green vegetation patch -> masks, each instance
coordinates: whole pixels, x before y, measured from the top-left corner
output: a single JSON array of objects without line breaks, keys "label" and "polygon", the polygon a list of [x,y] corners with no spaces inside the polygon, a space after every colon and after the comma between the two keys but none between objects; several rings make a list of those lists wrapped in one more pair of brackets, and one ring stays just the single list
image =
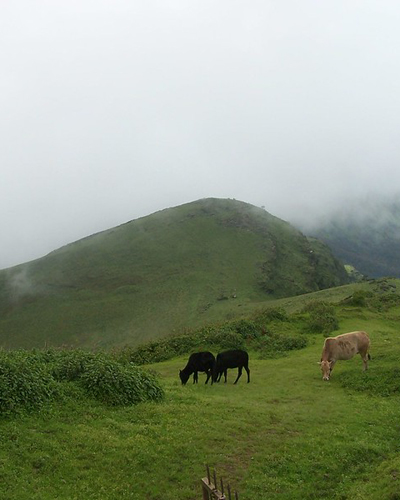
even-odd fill
[{"label": "green vegetation patch", "polygon": [[338,329],[339,328],[339,324],[334,305],[324,302],[315,300],[315,301],[310,302],[300,311],[303,313],[305,321],[305,330],[311,333],[319,333],[328,334]]},{"label": "green vegetation patch", "polygon": [[27,351],[0,352],[0,415],[10,415],[23,412],[37,410],[54,401],[76,396],[81,388],[84,395],[96,399],[102,403],[113,405],[131,405],[146,401],[159,401],[163,399],[164,392],[158,380],[152,373],[128,363],[121,363],[105,353],[92,353],[76,350],[65,351],[61,350]]},{"label": "green vegetation patch", "polygon": [[291,336],[271,334],[259,339],[256,345],[256,349],[260,352],[259,359],[265,359],[279,357],[285,355],[288,351],[301,349],[307,346],[308,342],[304,336]]},{"label": "green vegetation patch", "polygon": [[252,318],[229,321],[220,324],[210,325],[194,331],[190,331],[182,335],[169,337],[158,341],[149,342],[138,347],[131,347],[127,346],[120,350],[113,351],[116,359],[132,362],[139,365],[164,361],[179,355],[186,354],[197,350],[244,349],[260,351],[263,358],[280,356],[286,351],[304,348],[308,343],[307,338],[300,334],[297,322],[283,310],[278,308],[271,308],[257,312]]},{"label": "green vegetation patch", "polygon": [[29,411],[39,409],[46,403],[52,400],[57,396],[59,392],[57,383],[43,364],[39,362],[37,358],[33,357],[27,356],[25,352],[18,351],[10,353],[0,352],[0,414],[9,414],[18,413],[23,410]]},{"label": "green vegetation patch", "polygon": [[163,399],[164,393],[154,376],[131,364],[122,365],[104,357],[97,357],[90,362],[81,377],[80,382],[89,395],[104,403],[112,405],[130,405],[139,403],[148,400],[159,401]]},{"label": "green vegetation patch", "polygon": [[400,395],[400,368],[396,367],[391,367],[389,368],[371,369],[365,372],[352,370],[343,372],[338,376],[339,382],[345,387],[352,390],[379,396],[383,396]]},{"label": "green vegetation patch", "polygon": [[384,312],[388,310],[393,307],[400,305],[400,294],[395,292],[383,293],[377,293],[370,290],[359,290],[354,292],[352,296],[344,300],[343,303],[355,307],[365,307],[372,311]]}]

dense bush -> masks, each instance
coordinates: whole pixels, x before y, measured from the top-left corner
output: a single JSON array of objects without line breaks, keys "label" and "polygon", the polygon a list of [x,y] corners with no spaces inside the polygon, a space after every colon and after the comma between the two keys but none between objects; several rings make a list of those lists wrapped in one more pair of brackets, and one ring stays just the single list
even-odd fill
[{"label": "dense bush", "polygon": [[255,321],[260,324],[269,323],[273,321],[288,321],[289,319],[288,313],[282,308],[276,307],[268,308],[263,310],[256,313],[255,317]]},{"label": "dense bush", "polygon": [[227,330],[222,330],[215,332],[209,337],[208,341],[209,345],[213,346],[217,348],[226,349],[239,349],[245,347],[245,337],[240,333],[229,329]]},{"label": "dense bush", "polygon": [[114,405],[127,405],[136,404],[148,400],[160,401],[163,398],[164,394],[155,377],[151,374],[131,364],[122,365],[103,356],[96,356],[87,364],[85,369],[80,378],[80,383],[89,394],[104,403]]},{"label": "dense bush", "polygon": [[307,339],[303,336],[298,335],[296,336],[290,336],[273,334],[269,334],[264,336],[260,339],[258,339],[256,348],[260,353],[262,358],[271,358],[279,356],[282,356],[285,352],[298,349],[301,349],[307,346]]},{"label": "dense bush", "polygon": [[232,323],[232,328],[238,335],[244,339],[252,339],[260,337],[262,331],[259,324],[253,320],[246,320],[242,319]]},{"label": "dense bush", "polygon": [[343,301],[346,305],[348,305],[356,307],[365,307],[367,306],[367,302],[373,295],[373,293],[369,291],[360,290],[356,290],[351,297],[348,298]]},{"label": "dense bush", "polygon": [[8,414],[17,413],[23,410],[31,411],[39,409],[58,394],[59,387],[45,366],[33,356],[29,358],[24,351],[16,351],[12,353],[0,353],[0,414]]},{"label": "dense bush", "polygon": [[119,363],[103,352],[98,354],[77,350],[34,350],[32,351],[20,351],[0,352],[0,415],[14,414],[18,412],[36,410],[58,397],[76,394],[76,388],[81,387],[89,395],[96,398],[105,403],[115,405],[128,405],[147,400],[160,401],[163,397],[164,393],[155,376],[130,364]]},{"label": "dense bush", "polygon": [[174,355],[168,345],[165,341],[152,341],[134,348],[127,346],[120,350],[115,351],[113,355],[115,359],[126,362],[131,362],[137,365],[141,365],[150,363],[163,361],[168,359]]},{"label": "dense bush", "polygon": [[378,304],[376,305],[376,309],[380,311],[385,311],[391,308],[391,307],[395,307],[400,305],[400,294],[394,293],[386,293],[388,294],[383,294],[379,296]]},{"label": "dense bush", "polygon": [[59,351],[54,351],[55,355],[51,363],[52,369],[52,373],[56,380],[63,381],[73,381],[78,379],[85,371],[89,363],[95,358],[95,354],[87,351],[77,350],[63,350]]},{"label": "dense bush", "polygon": [[330,304],[319,301],[312,301],[303,308],[302,312],[305,316],[305,330],[311,333],[322,333],[327,334],[338,329],[339,328],[339,324],[334,306]]},{"label": "dense bush", "polygon": [[394,291],[386,292],[386,288],[381,288],[373,292],[369,290],[356,290],[353,295],[347,298],[342,301],[343,304],[355,307],[365,307],[373,311],[383,312],[393,307],[400,305],[400,295]]}]

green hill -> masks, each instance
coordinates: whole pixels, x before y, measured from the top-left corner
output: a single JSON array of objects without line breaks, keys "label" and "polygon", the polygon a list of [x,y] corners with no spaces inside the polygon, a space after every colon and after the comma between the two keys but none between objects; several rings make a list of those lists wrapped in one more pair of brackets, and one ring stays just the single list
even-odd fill
[{"label": "green hill", "polygon": [[60,345],[105,348],[126,344],[136,345],[177,331],[243,315],[263,301],[298,295],[347,283],[347,276],[342,265],[333,257],[328,247],[316,240],[308,238],[289,224],[254,206],[233,200],[206,199],[155,213],[70,244],[40,259],[0,272],[0,345],[6,348],[56,346]]}]

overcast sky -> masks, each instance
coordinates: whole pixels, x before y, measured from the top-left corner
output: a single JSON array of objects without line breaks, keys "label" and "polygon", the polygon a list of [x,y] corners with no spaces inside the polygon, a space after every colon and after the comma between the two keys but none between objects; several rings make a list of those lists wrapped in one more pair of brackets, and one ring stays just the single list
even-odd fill
[{"label": "overcast sky", "polygon": [[2,0],[0,4],[0,130],[1,136],[0,231],[0,269],[31,260],[72,241],[156,211],[206,197],[233,198],[261,206],[274,215],[292,221],[323,215],[353,198],[394,196],[400,192],[400,2],[393,0],[158,0]]}]

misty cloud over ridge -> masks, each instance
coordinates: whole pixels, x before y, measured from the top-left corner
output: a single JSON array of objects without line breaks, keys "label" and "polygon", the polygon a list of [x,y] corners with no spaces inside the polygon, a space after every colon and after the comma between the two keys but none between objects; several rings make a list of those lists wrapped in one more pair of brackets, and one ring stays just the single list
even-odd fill
[{"label": "misty cloud over ridge", "polygon": [[285,1],[210,2],[108,0],[54,3],[41,0],[3,1],[0,10],[0,41],[5,49],[2,53],[0,130],[2,134],[0,200],[0,229],[2,237],[0,268],[31,260],[72,241],[156,211],[205,197],[236,198],[265,208],[269,212],[288,221],[313,222],[347,204],[397,196],[400,182],[398,132],[400,123],[399,77],[400,7],[397,2],[349,2]]}]

